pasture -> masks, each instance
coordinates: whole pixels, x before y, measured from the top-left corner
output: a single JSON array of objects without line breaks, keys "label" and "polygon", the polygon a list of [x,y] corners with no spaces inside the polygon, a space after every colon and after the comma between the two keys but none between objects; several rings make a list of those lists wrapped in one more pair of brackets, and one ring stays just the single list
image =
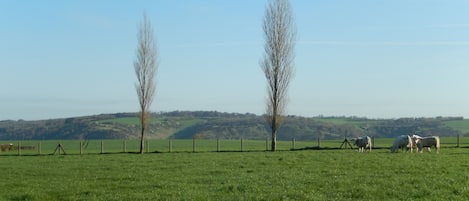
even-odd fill
[{"label": "pasture", "polygon": [[[5,153],[0,155],[3,182],[0,183],[0,200],[467,200],[469,196],[469,148],[456,148],[451,144],[442,143],[441,153],[389,153],[389,149],[377,149],[369,153],[359,153],[355,150],[345,149],[288,151],[287,147],[278,152],[252,151],[241,152],[237,151],[215,152],[209,150],[191,153],[191,140],[185,149],[180,144],[179,151],[171,153],[149,153],[142,155],[125,153],[49,155],[17,155]],[[341,142],[322,142],[322,146],[331,146]],[[285,147],[291,146],[291,142],[282,142]],[[393,140],[386,141],[377,141],[386,145]],[[239,144],[235,143],[231,149],[236,150]],[[265,147],[265,142],[259,141],[260,146]],[[76,153],[69,145],[70,152]],[[303,145],[297,141],[297,146]]]},{"label": "pasture", "polygon": [[[45,155],[52,154],[59,143],[62,144],[67,154],[88,154],[133,153],[139,151],[140,140],[86,140],[82,141],[78,140],[44,140],[42,141],[33,140],[29,141],[0,141],[0,144],[12,144],[16,146],[34,146],[35,150],[18,150],[6,152],[0,152],[0,156],[5,155]],[[146,147],[144,151],[154,153],[185,152],[259,152],[270,149],[270,140],[250,140],[246,139],[232,140],[206,140],[202,139],[190,140],[157,140],[151,139],[146,141]],[[291,141],[278,141],[278,150],[282,151],[304,149],[315,149],[319,147],[322,149],[337,149],[341,146],[344,139],[332,140],[328,140],[296,141],[292,139]],[[388,138],[375,138],[373,145],[374,148],[383,149],[388,149],[393,143],[394,139]],[[458,137],[441,137],[441,147],[458,147]],[[459,147],[469,147],[469,137],[461,137],[459,140]]]}]

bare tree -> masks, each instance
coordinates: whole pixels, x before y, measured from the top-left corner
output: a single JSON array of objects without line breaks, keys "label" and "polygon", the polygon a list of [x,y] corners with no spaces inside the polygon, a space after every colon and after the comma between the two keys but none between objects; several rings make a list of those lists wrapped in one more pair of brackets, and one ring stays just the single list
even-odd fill
[{"label": "bare tree", "polygon": [[294,73],[294,46],[296,38],[296,29],[289,0],[271,0],[267,6],[263,26],[265,40],[264,53],[263,58],[260,63],[262,69],[265,75],[267,82],[267,88],[268,96],[266,102],[266,119],[271,131],[272,139],[271,149],[275,152],[277,145],[277,134],[278,130],[282,124],[284,119],[288,96],[287,92],[289,87],[290,81]]},{"label": "bare tree", "polygon": [[135,85],[139,101],[140,110],[139,117],[141,128],[140,153],[143,154],[144,150],[144,140],[145,132],[148,127],[150,120],[150,107],[153,101],[156,85],[154,79],[158,67],[157,58],[157,53],[156,42],[154,39],[153,29],[148,18],[144,13],[143,20],[139,26],[138,31],[137,38],[138,42],[136,54],[136,58],[134,61],[134,67],[137,78],[137,81]]}]

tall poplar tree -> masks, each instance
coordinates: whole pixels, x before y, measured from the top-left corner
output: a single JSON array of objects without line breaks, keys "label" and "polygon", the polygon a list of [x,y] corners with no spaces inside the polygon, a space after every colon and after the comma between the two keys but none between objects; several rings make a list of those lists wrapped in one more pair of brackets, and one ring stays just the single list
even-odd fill
[{"label": "tall poplar tree", "polygon": [[265,75],[267,82],[267,89],[266,112],[265,117],[271,131],[272,139],[271,150],[276,152],[277,144],[277,133],[284,119],[288,96],[288,90],[290,82],[294,73],[294,56],[295,58],[294,48],[296,37],[296,29],[289,0],[270,0],[266,9],[263,24],[263,30],[265,39],[264,52],[263,58],[260,63],[262,69]]},{"label": "tall poplar tree", "polygon": [[138,43],[136,53],[136,58],[134,61],[134,67],[137,78],[135,86],[138,97],[140,110],[139,114],[139,118],[141,126],[140,153],[144,154],[144,137],[150,121],[151,116],[150,107],[153,101],[156,87],[155,78],[158,68],[157,57],[157,49],[156,42],[154,38],[153,29],[149,20],[146,14],[143,15],[143,20],[139,26],[137,36]]}]

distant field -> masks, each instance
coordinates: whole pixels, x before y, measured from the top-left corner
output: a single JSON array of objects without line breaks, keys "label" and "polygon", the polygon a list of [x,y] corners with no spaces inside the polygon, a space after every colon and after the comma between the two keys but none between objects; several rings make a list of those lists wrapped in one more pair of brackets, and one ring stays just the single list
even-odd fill
[{"label": "distant field", "polygon": [[[117,118],[106,120],[102,120],[99,122],[104,123],[115,123],[128,125],[135,126],[139,126],[140,124],[139,119],[136,117],[125,117],[123,118]],[[190,119],[182,118],[175,118],[172,120],[177,120],[176,122],[180,124],[179,127],[183,128],[186,127],[193,125],[200,122],[201,122],[205,121],[201,119],[189,118]],[[151,124],[158,124],[163,123],[167,121],[166,118],[151,118]]]},{"label": "distant field", "polygon": [[[103,123],[113,123],[124,124],[133,126],[136,125],[140,125],[140,121],[139,118],[135,117],[124,117],[120,118],[116,118],[107,120],[102,120],[98,122]],[[180,118],[179,120],[182,124],[192,125],[199,122],[203,122],[202,121],[201,119],[186,119]],[[166,120],[166,118],[151,118],[151,124],[155,124],[159,123],[167,121]]]},{"label": "distant field", "polygon": [[[127,117],[123,118],[118,118],[107,120],[98,121],[101,123],[116,123],[130,125],[139,125],[139,119],[135,117]],[[153,118],[152,121],[157,121],[157,120]]]},{"label": "distant field", "polygon": [[467,171],[469,158],[469,148],[445,148],[439,153],[391,153],[386,149],[379,149],[369,153],[358,153],[354,150],[345,149],[266,152],[228,152],[218,153],[212,152],[192,153],[184,152],[174,153],[130,154],[100,154],[53,156],[14,156],[4,155],[0,156],[3,182],[0,183],[0,200],[154,200],[347,200],[466,200],[469,196],[469,175]]},{"label": "distant field", "polygon": [[445,121],[444,124],[449,127],[453,128],[462,132],[463,134],[468,133],[469,133],[469,119],[465,119],[463,120],[459,120]]},{"label": "distant field", "polygon": [[318,121],[325,122],[335,124],[349,124],[359,128],[364,125],[377,123],[381,121],[382,120],[374,120],[370,119],[366,120],[355,120],[348,118],[340,118],[336,117],[338,118],[320,118],[314,119]]}]

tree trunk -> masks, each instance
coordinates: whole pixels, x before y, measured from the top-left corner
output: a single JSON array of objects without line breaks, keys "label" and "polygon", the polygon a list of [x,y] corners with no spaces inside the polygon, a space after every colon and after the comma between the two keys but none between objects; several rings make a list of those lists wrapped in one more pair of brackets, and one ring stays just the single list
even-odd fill
[{"label": "tree trunk", "polygon": [[143,154],[144,152],[144,137],[145,129],[146,128],[142,127],[141,132],[140,148],[140,154]]},{"label": "tree trunk", "polygon": [[277,143],[277,130],[273,130],[272,133],[272,138],[271,151],[274,152],[276,151]]}]

